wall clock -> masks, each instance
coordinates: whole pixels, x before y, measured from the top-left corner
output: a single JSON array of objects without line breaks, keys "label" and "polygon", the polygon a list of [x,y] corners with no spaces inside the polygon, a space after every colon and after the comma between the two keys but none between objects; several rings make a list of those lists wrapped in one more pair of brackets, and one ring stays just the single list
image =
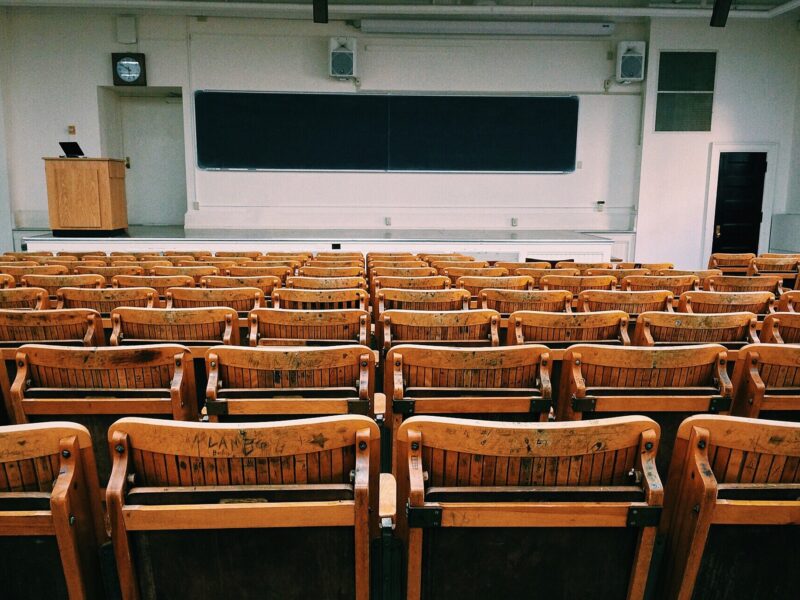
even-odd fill
[{"label": "wall clock", "polygon": [[146,86],[146,74],[145,55],[142,53],[112,53],[112,60],[113,82],[115,86]]}]

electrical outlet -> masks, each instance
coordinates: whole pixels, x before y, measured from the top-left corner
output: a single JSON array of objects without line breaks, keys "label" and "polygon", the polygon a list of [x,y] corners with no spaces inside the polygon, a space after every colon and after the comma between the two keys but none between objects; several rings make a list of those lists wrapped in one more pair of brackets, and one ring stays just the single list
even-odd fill
[{"label": "electrical outlet", "polygon": [[511,220],[511,226],[513,227],[517,227],[518,225],[518,220],[516,217],[512,217]]},{"label": "electrical outlet", "polygon": [[385,217],[384,220],[384,224],[387,226],[391,226],[392,222],[391,217]]},{"label": "electrical outlet", "polygon": [[68,135],[76,135],[76,126],[71,124],[67,126],[67,131]]}]

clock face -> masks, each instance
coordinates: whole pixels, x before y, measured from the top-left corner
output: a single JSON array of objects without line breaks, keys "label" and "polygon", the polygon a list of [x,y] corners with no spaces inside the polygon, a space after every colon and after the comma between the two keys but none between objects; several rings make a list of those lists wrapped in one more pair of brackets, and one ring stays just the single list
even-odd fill
[{"label": "clock face", "polygon": [[126,57],[119,60],[116,64],[116,72],[120,79],[126,82],[135,82],[141,75],[142,71],[141,64],[135,59],[130,57]]}]

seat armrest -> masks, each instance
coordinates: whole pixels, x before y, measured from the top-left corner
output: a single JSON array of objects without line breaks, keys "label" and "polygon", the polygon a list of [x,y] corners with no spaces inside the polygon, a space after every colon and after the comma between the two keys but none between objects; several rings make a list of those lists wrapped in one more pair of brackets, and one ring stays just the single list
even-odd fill
[{"label": "seat armrest", "polygon": [[397,498],[396,481],[395,477],[389,473],[380,473],[380,479],[379,502],[379,515],[380,519],[391,519],[394,523],[396,516],[396,502]]}]

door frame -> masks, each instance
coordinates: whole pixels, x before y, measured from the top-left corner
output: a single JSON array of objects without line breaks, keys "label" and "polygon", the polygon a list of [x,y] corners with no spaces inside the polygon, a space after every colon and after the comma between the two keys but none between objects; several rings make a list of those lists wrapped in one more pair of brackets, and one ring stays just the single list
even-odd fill
[{"label": "door frame", "polygon": [[767,168],[764,179],[764,188],[762,200],[762,212],[763,216],[759,233],[758,253],[768,252],[770,237],[775,194],[779,143],[773,142],[736,143],[726,142],[724,143],[711,143],[709,151],[709,165],[705,206],[702,251],[700,259],[702,264],[706,264],[710,256],[713,243],[715,210],[718,187],[719,167],[721,153],[730,152],[744,152],[767,153]]}]

